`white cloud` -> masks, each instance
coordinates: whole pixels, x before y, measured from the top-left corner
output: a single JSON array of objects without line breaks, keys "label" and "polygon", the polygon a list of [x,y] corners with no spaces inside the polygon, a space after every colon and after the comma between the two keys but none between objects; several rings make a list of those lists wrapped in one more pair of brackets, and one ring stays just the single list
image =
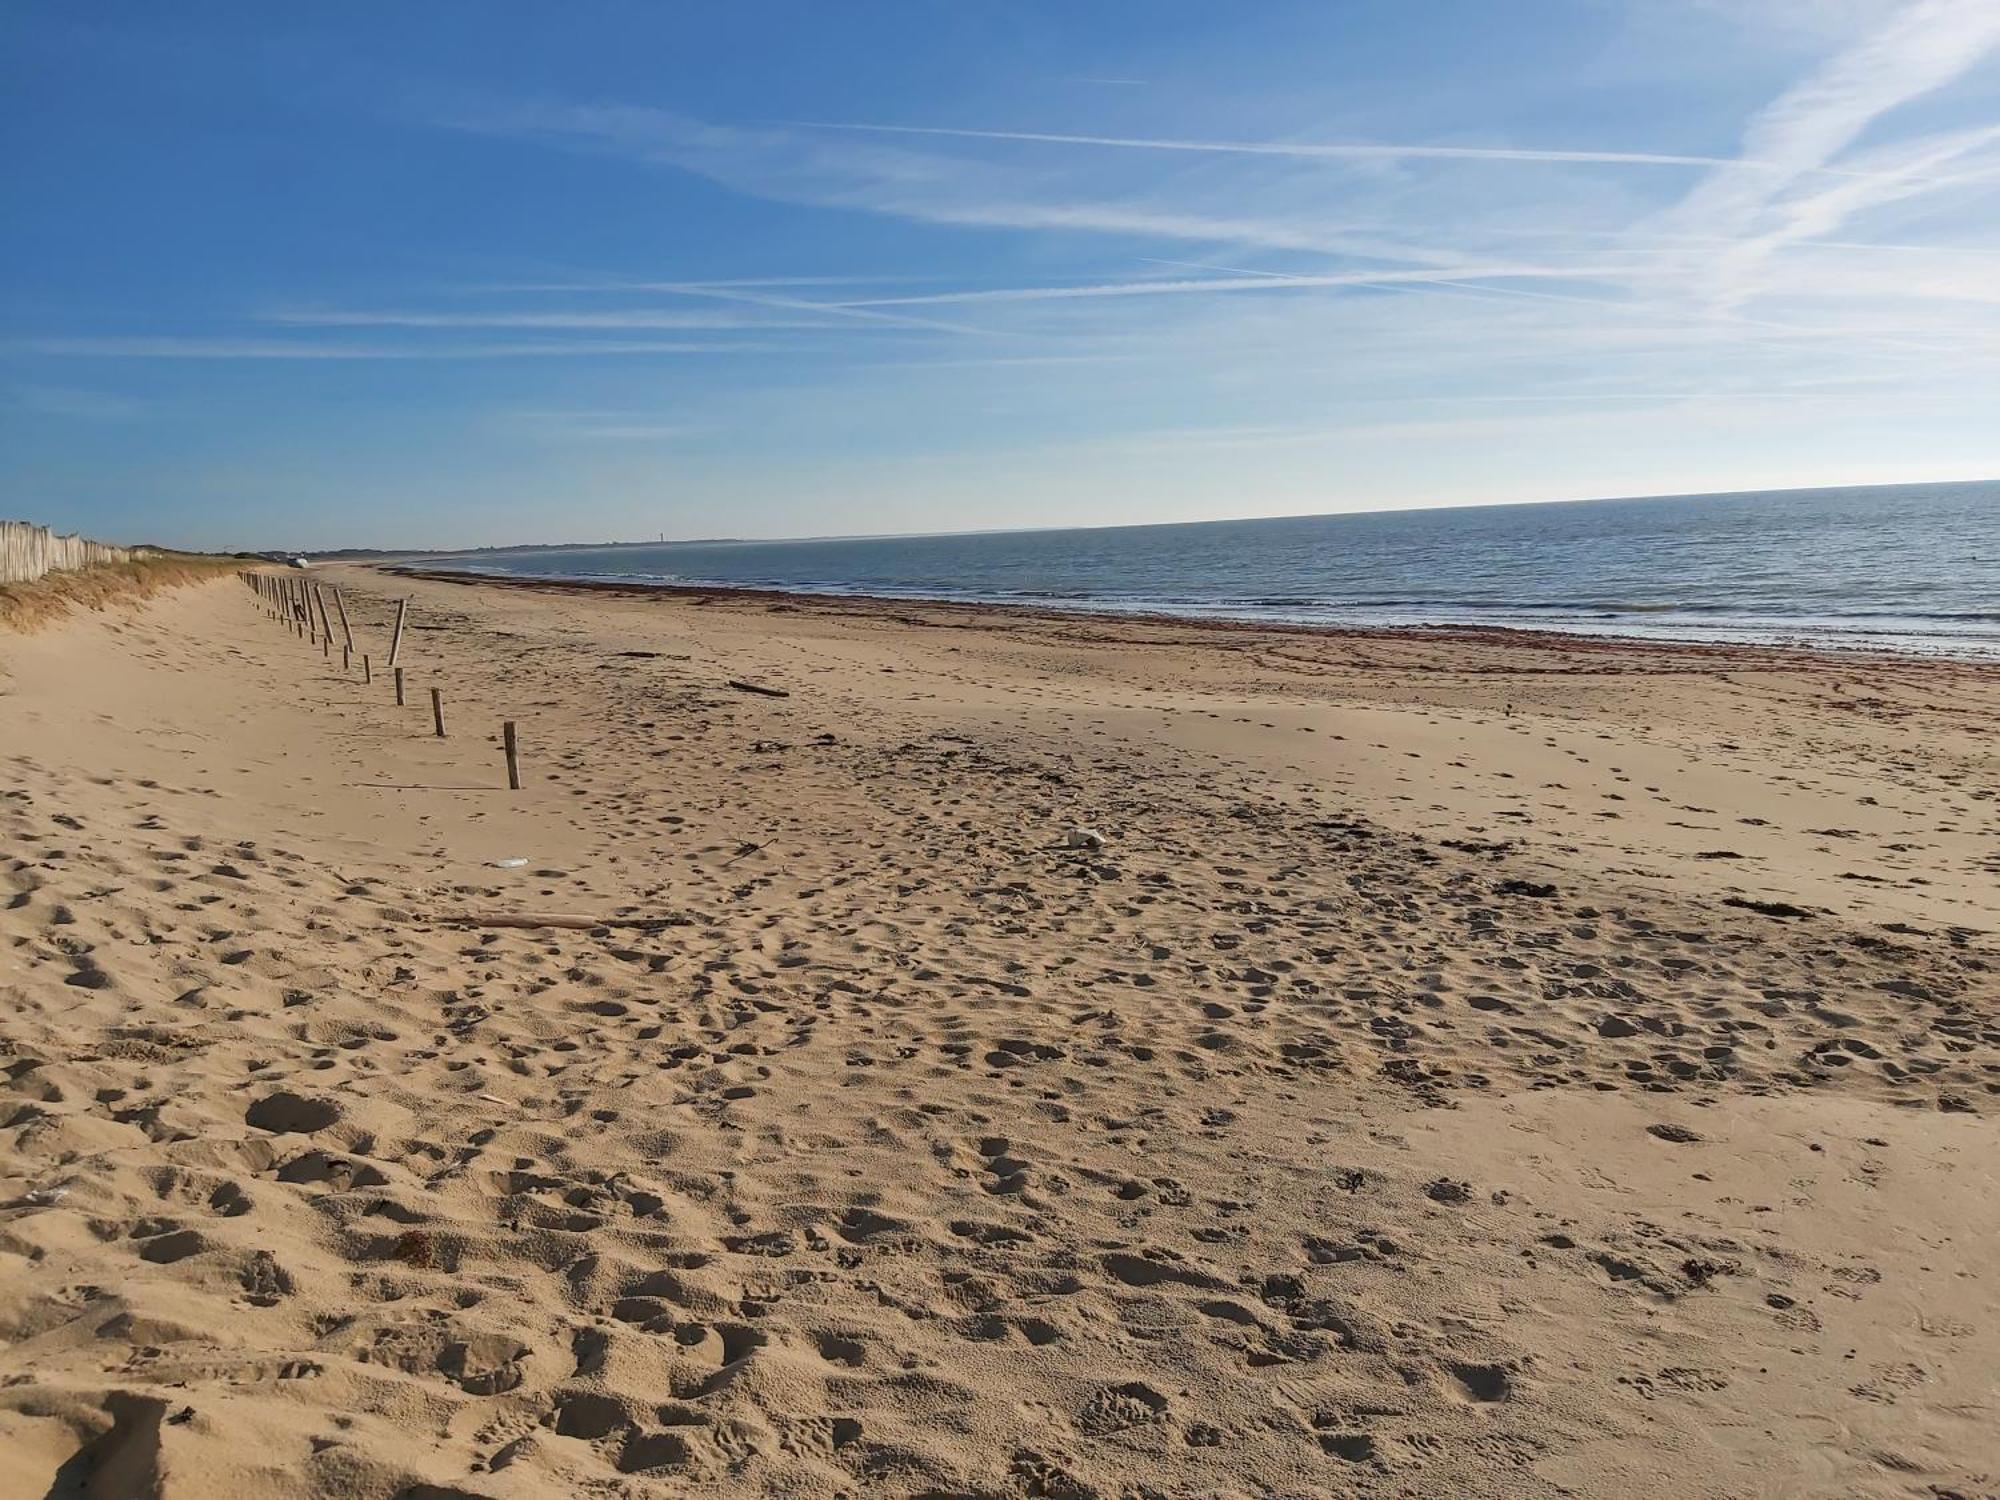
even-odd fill
[{"label": "white cloud", "polygon": [[1941,169],[2000,138],[1994,129],[1965,131],[1876,150],[1854,163],[1867,175],[1854,182],[1801,197],[1795,192],[1802,180],[1823,171],[1886,115],[1962,77],[2000,45],[2000,5],[1993,0],[1918,0],[1843,49],[1754,115],[1743,133],[1743,157],[1757,163],[1755,171],[1738,163],[1713,172],[1664,218],[1662,227],[1738,241],[1711,271],[1710,305],[1727,311],[1754,296],[1774,251],[1793,240],[1831,231],[1861,211],[1938,187],[1960,186],[1963,178],[1937,176]]}]

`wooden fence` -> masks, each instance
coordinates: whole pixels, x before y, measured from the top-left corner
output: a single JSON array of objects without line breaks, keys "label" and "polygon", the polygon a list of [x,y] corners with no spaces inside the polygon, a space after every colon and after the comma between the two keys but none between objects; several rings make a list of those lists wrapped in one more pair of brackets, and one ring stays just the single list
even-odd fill
[{"label": "wooden fence", "polygon": [[104,544],[73,535],[58,535],[38,525],[19,521],[0,521],[0,584],[35,580],[53,571],[81,569],[95,565],[130,561],[135,554],[134,550]]}]

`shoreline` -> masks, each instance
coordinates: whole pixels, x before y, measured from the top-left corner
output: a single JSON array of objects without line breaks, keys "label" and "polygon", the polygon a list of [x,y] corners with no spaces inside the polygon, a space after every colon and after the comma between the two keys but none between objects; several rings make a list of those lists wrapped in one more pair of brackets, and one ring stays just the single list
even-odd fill
[{"label": "shoreline", "polygon": [[1610,653],[1672,653],[1774,665],[1834,667],[1859,664],[1912,665],[1988,672],[2000,678],[2000,655],[1960,656],[1941,651],[1904,651],[1857,645],[1708,640],[1481,624],[1375,625],[1286,621],[1178,614],[1160,610],[1067,608],[1047,603],[985,601],[847,592],[838,593],[729,584],[652,583],[494,573],[390,563],[341,563],[383,575],[457,585],[487,585],[509,589],[702,603],[715,601],[813,610],[831,615],[903,617],[914,611],[934,612],[961,623],[989,625],[996,619],[1020,619],[1053,624],[1130,623],[1231,635],[1260,634],[1390,642],[1454,643]]}]

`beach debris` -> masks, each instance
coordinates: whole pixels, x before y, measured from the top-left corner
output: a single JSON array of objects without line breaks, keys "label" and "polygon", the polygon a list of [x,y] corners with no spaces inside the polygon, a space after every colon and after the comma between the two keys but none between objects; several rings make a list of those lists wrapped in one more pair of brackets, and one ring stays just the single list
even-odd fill
[{"label": "beach debris", "polygon": [[1073,849],[1102,850],[1105,846],[1105,837],[1094,829],[1079,826],[1069,829],[1065,838],[1065,846]]},{"label": "beach debris", "polygon": [[1786,902],[1763,901],[1731,896],[1723,898],[1722,904],[1729,907],[1748,910],[1774,918],[1806,918],[1813,914],[1809,910]]},{"label": "beach debris", "polygon": [[1436,1202],[1447,1204],[1460,1204],[1469,1202],[1474,1194],[1470,1183],[1439,1176],[1425,1186],[1426,1196]]},{"label": "beach debris", "polygon": [[789,691],[743,680],[731,679],[726,683],[731,688],[748,693],[776,698],[789,698]]},{"label": "beach debris", "polygon": [[510,857],[486,862],[487,866],[493,868],[513,869],[528,866],[529,860],[524,857]]},{"label": "beach debris", "polygon": [[1508,879],[1499,882],[1495,889],[1497,893],[1523,896],[1540,899],[1547,899],[1557,895],[1557,889],[1553,884],[1529,881],[1520,879]]}]

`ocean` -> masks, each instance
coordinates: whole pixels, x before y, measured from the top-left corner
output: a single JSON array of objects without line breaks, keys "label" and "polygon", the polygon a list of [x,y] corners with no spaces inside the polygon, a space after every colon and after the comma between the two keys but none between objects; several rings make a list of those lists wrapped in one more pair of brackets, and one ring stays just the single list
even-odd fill
[{"label": "ocean", "polygon": [[1653,638],[1807,644],[2000,659],[2000,481],[1591,501],[1088,529],[775,541],[543,548],[440,556],[433,564],[515,576],[757,588],[1270,622],[1410,627],[1472,625]]}]

